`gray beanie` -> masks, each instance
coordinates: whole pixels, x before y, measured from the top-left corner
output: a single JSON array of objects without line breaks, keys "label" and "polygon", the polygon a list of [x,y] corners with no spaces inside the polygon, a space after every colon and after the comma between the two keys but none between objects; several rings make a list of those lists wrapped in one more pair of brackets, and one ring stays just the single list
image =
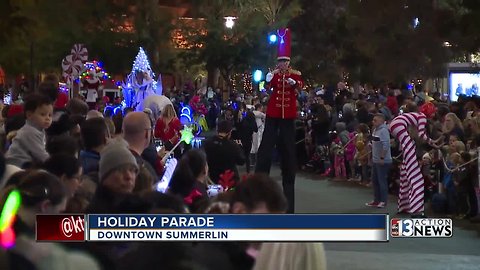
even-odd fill
[{"label": "gray beanie", "polygon": [[138,168],[137,162],[134,156],[128,148],[126,142],[122,141],[115,141],[110,143],[105,147],[101,153],[100,157],[99,168],[99,176],[101,181],[106,177],[108,173],[115,169],[125,165],[133,165]]}]

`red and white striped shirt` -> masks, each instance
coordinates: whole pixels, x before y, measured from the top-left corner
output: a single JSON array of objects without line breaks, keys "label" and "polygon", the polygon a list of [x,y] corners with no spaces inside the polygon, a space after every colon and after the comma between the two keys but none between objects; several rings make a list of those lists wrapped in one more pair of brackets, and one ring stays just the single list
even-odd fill
[{"label": "red and white striped shirt", "polygon": [[389,128],[393,136],[397,136],[401,131],[406,131],[409,126],[414,126],[418,129],[418,134],[421,138],[430,143],[431,139],[426,135],[426,128],[427,120],[426,116],[422,113],[414,112],[409,113],[405,113],[400,115],[393,119],[393,120],[390,124]]}]

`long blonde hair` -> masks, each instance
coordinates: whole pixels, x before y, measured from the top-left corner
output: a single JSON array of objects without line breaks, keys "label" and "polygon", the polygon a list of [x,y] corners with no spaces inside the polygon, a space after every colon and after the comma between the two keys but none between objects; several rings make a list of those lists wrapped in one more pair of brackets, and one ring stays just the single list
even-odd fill
[{"label": "long blonde hair", "polygon": [[454,123],[454,125],[451,130],[445,126],[445,122],[443,128],[443,132],[446,133],[450,132],[456,127],[460,128],[463,132],[463,126],[461,121],[455,113],[451,113],[446,114],[445,119],[448,118]]},{"label": "long blonde hair", "polygon": [[476,116],[470,119],[466,119],[464,122],[464,126],[470,126],[472,132],[474,136],[479,135],[480,133],[480,116]]},{"label": "long blonde hair", "polygon": [[161,114],[161,118],[165,119],[169,119],[169,120],[177,117],[176,111],[175,111],[174,107],[170,104],[169,104],[165,106]]}]

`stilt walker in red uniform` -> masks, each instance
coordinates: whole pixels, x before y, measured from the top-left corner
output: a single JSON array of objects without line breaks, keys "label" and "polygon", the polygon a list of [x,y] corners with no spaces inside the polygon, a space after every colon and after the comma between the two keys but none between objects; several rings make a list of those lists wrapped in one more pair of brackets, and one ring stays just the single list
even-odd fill
[{"label": "stilt walker in red uniform", "polygon": [[402,212],[417,215],[423,215],[424,209],[424,180],[419,165],[416,153],[416,149],[415,142],[408,132],[408,128],[416,128],[418,131],[418,136],[426,141],[430,145],[436,147],[435,142],[426,135],[427,116],[421,112],[409,112],[397,116],[390,124],[390,133],[400,142],[403,159],[400,172],[400,188],[398,200],[398,212]]},{"label": "stilt walker in red uniform", "polygon": [[272,153],[276,145],[281,158],[282,182],[283,190],[288,202],[288,213],[293,213],[295,204],[295,177],[296,173],[295,136],[295,120],[297,116],[297,93],[303,86],[303,82],[300,71],[290,69],[291,41],[291,34],[289,28],[277,30],[278,42],[277,69],[270,73],[266,76],[267,85],[266,89],[273,89],[267,106],[265,127],[261,143],[257,156],[256,173],[264,173],[269,174],[272,161]]}]

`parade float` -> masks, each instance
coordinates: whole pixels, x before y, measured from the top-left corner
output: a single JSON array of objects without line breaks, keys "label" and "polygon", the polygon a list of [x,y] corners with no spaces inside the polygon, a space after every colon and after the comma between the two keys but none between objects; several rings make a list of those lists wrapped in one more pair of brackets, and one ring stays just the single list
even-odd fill
[{"label": "parade float", "polygon": [[137,111],[144,111],[144,102],[150,95],[157,95],[161,96],[163,92],[160,76],[159,77],[159,83],[155,79],[155,74],[152,69],[145,51],[140,47],[139,51],[133,63],[132,70],[125,80],[122,85],[122,90],[125,103],[125,106],[132,108]]}]

